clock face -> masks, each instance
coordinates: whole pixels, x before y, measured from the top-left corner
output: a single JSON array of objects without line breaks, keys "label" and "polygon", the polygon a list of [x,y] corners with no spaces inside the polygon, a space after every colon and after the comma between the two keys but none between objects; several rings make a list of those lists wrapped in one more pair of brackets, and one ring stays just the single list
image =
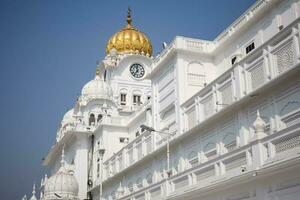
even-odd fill
[{"label": "clock face", "polygon": [[138,78],[142,78],[144,76],[145,72],[145,71],[144,67],[140,64],[134,63],[136,64],[132,64],[130,67],[130,73],[131,73],[133,77]]}]

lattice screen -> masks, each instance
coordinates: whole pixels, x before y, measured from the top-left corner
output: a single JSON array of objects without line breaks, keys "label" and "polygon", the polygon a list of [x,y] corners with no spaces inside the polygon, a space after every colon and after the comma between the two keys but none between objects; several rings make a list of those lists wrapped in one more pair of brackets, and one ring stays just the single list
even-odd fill
[{"label": "lattice screen", "polygon": [[286,45],[278,51],[276,52],[277,64],[278,73],[280,74],[284,72],[290,68],[294,65],[294,56],[293,45],[292,41]]}]

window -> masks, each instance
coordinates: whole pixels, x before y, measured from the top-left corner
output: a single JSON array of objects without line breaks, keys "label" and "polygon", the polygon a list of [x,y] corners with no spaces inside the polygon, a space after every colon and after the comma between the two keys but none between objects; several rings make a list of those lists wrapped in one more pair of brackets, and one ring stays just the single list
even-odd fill
[{"label": "window", "polygon": [[137,138],[140,134],[140,132],[138,130],[135,135],[136,135]]},{"label": "window", "polygon": [[133,105],[140,105],[141,103],[141,96],[139,95],[133,95]]},{"label": "window", "polygon": [[285,27],[282,25],[281,24],[278,28],[280,29],[278,30],[281,30]]},{"label": "window", "polygon": [[152,184],[153,180],[152,182],[152,174],[148,174],[146,178],[147,182],[149,185]]},{"label": "window", "polygon": [[99,114],[97,118],[97,122],[101,121],[103,116],[100,114]]},{"label": "window", "polygon": [[129,192],[133,192],[133,183],[131,182],[129,182],[128,187]]},{"label": "window", "polygon": [[113,200],[116,199],[116,192],[114,191],[111,192],[111,197]]},{"label": "window", "polygon": [[120,137],[119,139],[120,143],[128,143],[129,139],[125,137]]},{"label": "window", "polygon": [[205,68],[201,63],[196,62],[192,62],[188,64],[187,71],[187,78],[189,85],[193,85],[203,87],[206,85]]},{"label": "window", "polygon": [[247,46],[246,49],[246,54],[247,54],[252,51],[255,47],[255,45],[253,41],[252,43]]},{"label": "window", "polygon": [[100,159],[98,157],[97,162],[97,177],[99,177],[100,173]]},{"label": "window", "polygon": [[107,73],[106,69],[104,72],[103,78],[104,76],[104,81],[106,81]]},{"label": "window", "polygon": [[89,126],[96,124],[95,123],[95,115],[94,114],[90,114],[89,121]]},{"label": "window", "polygon": [[231,64],[234,65],[237,60],[237,57],[235,55],[231,60]]},{"label": "window", "polygon": [[120,95],[120,104],[122,105],[126,105],[126,93],[125,95],[124,93]]},{"label": "window", "polygon": [[138,178],[136,182],[137,189],[138,188],[142,188],[143,187],[142,180],[141,178]]}]

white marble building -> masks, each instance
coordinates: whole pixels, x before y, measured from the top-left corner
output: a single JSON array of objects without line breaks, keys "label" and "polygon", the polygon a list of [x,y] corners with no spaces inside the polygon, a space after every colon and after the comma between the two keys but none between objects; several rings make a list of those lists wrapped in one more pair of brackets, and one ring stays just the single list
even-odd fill
[{"label": "white marble building", "polygon": [[[76,102],[73,108],[66,113],[57,132],[57,140],[46,156],[43,164],[52,168],[51,176],[43,178],[40,190],[40,200],[71,199],[92,199],[155,200],[164,199],[177,200],[181,199],[192,200],[300,200],[300,194],[300,28],[300,0],[259,0],[212,41],[183,37],[177,37],[156,56],[152,57],[152,46],[146,35],[133,27],[129,10],[126,27],[112,36],[107,45],[107,56],[97,66],[95,77],[83,87],[81,95]],[[36,199],[34,191],[31,199]]]}]

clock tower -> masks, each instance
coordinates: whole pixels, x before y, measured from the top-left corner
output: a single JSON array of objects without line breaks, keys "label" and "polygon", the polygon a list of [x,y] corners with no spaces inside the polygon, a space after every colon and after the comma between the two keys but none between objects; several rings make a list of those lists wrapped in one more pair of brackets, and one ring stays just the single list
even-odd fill
[{"label": "clock tower", "polygon": [[125,27],[111,36],[107,44],[106,51],[106,56],[103,62],[99,66],[100,70],[102,71],[103,77],[111,86],[113,91],[113,98],[116,104],[118,105],[120,113],[128,114],[128,112],[134,112],[150,101],[152,95],[151,86],[151,81],[146,79],[145,78],[147,73],[151,70],[152,61],[152,45],[148,37],[142,32],[133,26],[130,8],[128,8],[127,23]]}]

